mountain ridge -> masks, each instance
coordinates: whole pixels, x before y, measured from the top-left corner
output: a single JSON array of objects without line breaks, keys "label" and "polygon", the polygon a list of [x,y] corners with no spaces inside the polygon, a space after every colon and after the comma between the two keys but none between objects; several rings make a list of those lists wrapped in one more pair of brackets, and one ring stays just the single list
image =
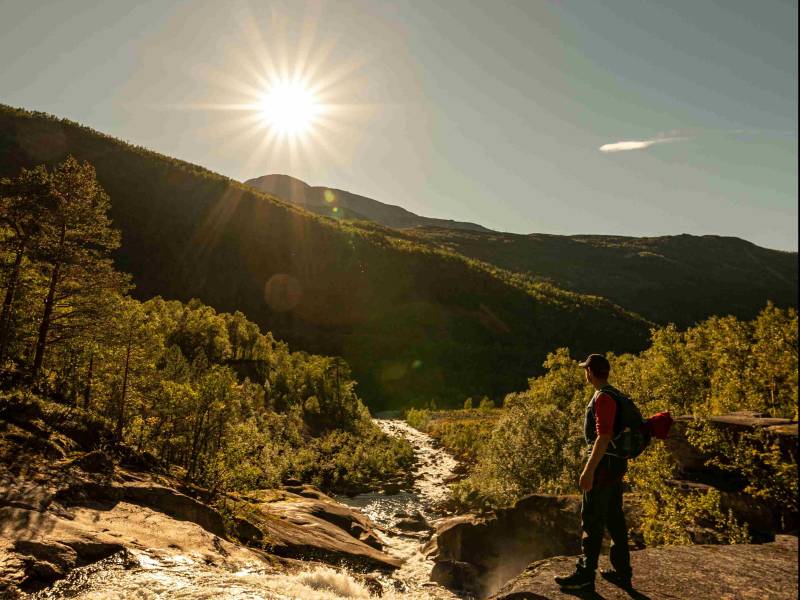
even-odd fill
[{"label": "mountain ridge", "polygon": [[[402,208],[337,189],[310,185],[290,175],[274,174],[248,180],[244,184],[265,190],[295,205],[338,220],[368,220],[393,229],[402,230],[406,236],[434,243],[448,250],[539,281],[549,281],[559,288],[602,297],[660,324],[672,322],[682,326],[689,326],[714,314],[732,314],[743,319],[753,319],[769,299],[781,306],[796,305],[798,296],[797,253],[761,247],[747,240],[733,236],[684,234],[634,237],[609,234],[585,234],[563,235],[539,233],[520,234],[496,231],[480,226],[464,228],[460,222],[420,217]],[[410,215],[403,220],[380,215],[380,206]]]},{"label": "mountain ridge", "polygon": [[365,219],[390,227],[400,229],[423,226],[427,226],[482,231],[491,231],[487,228],[478,224],[447,219],[420,216],[398,205],[387,204],[367,197],[344,190],[319,186],[313,186],[288,174],[269,174],[246,180],[244,184],[263,192],[271,194],[323,216],[334,218],[342,218],[338,211],[346,210],[354,215],[356,219]]}]

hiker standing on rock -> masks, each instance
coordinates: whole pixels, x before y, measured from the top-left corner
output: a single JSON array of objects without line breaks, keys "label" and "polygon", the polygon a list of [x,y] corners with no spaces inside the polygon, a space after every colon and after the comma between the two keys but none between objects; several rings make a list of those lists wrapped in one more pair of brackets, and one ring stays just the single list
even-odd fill
[{"label": "hiker standing on rock", "polygon": [[591,354],[580,366],[584,367],[586,379],[596,390],[586,410],[584,425],[584,432],[590,455],[580,477],[579,484],[583,494],[581,510],[582,554],[578,561],[575,572],[569,575],[555,577],[556,583],[564,590],[593,590],[604,531],[607,527],[611,538],[610,559],[613,570],[600,572],[604,578],[626,589],[631,587],[631,570],[627,528],[623,511],[623,477],[627,469],[627,459],[614,455],[614,439],[621,431],[621,403],[627,399],[620,391],[608,384],[610,365],[607,359],[599,354]]}]

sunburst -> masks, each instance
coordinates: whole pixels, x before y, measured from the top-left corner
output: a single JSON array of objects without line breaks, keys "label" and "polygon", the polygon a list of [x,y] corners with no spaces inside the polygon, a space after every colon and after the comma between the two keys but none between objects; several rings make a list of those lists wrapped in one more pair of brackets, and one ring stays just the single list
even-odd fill
[{"label": "sunburst", "polygon": [[[302,160],[305,164],[321,161],[339,167],[347,166],[348,158],[342,151],[341,139],[353,133],[352,128],[362,126],[360,119],[376,110],[378,106],[346,101],[360,90],[353,77],[367,62],[363,59],[332,63],[335,45],[332,41],[319,39],[316,24],[324,20],[321,14],[308,16],[299,33],[280,21],[261,22],[250,13],[244,13],[239,22],[244,43],[239,49],[232,51],[229,64],[236,67],[223,70],[213,70],[207,66],[202,71],[203,78],[216,90],[215,97],[228,96],[230,102],[193,104],[182,108],[225,111],[231,115],[221,126],[218,121],[207,129],[208,135],[221,139],[220,152],[232,151],[245,156],[241,168],[244,173],[258,172],[260,166],[277,155],[293,164]],[[291,29],[293,36],[285,35]]]}]

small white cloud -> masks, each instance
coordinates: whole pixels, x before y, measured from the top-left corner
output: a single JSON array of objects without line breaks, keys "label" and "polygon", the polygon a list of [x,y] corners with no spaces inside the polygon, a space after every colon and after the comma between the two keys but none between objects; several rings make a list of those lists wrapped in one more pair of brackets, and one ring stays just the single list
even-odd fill
[{"label": "small white cloud", "polygon": [[645,149],[653,145],[689,139],[684,137],[664,137],[662,138],[656,138],[648,140],[628,140],[605,144],[599,147],[600,152],[609,153]]}]

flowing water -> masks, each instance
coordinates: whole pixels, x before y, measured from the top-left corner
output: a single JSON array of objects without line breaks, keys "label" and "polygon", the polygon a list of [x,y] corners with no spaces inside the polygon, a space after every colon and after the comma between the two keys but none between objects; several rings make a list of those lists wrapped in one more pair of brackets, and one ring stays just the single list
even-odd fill
[{"label": "flowing water", "polygon": [[[197,557],[144,550],[130,550],[73,572],[53,587],[34,595],[38,599],[61,598],[139,600],[185,599],[276,600],[336,600],[344,598],[368,599],[373,597],[363,579],[344,570],[327,567],[314,567],[294,574],[276,573],[255,562],[233,571],[207,564]],[[420,513],[430,524],[442,516],[439,506],[447,493],[446,478],[452,475],[457,463],[448,453],[436,447],[431,438],[396,419],[377,419],[379,426],[390,435],[406,437],[414,447],[417,461],[413,488],[396,494],[368,493],[349,498],[338,498],[340,502],[359,509],[377,524],[387,552],[403,560],[403,566],[391,575],[377,576],[384,589],[382,597],[391,600],[402,598],[417,599],[450,599],[459,597],[428,581],[433,563],[420,552],[427,535],[401,532],[394,527],[405,516]]]}]

